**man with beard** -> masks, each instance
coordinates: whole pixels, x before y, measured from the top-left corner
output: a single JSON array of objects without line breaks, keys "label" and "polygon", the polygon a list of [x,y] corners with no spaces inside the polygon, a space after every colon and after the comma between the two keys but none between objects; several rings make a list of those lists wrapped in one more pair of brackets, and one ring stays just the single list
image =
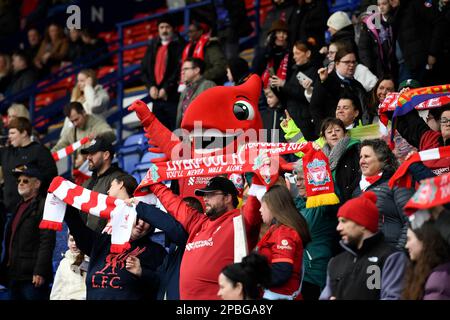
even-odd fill
[{"label": "man with beard", "polygon": [[[115,164],[111,164],[114,157],[114,148],[111,142],[107,139],[103,137],[99,137],[92,141],[89,147],[81,150],[81,154],[87,154],[88,165],[89,170],[92,171],[92,176],[82,186],[86,188],[101,193],[106,194],[110,187],[112,181],[117,177],[125,173]],[[107,222],[105,219],[101,219],[95,216],[82,213],[82,217],[85,221],[88,227],[93,230],[101,233]]]},{"label": "man with beard", "polygon": [[360,197],[349,200],[340,208],[337,215],[339,222],[337,229],[342,239],[340,243],[345,251],[331,259],[328,266],[326,288],[321,292],[320,300],[333,300],[337,299],[352,300],[397,300],[401,297],[403,277],[407,262],[407,257],[403,251],[399,251],[385,243],[383,234],[378,231],[379,212],[376,206],[376,194],[369,191],[364,193]]},{"label": "man with beard", "polygon": [[[224,267],[234,262],[238,256],[238,252],[245,243],[236,241],[236,235],[239,231],[235,229],[233,218],[243,215],[246,236],[248,241],[247,249],[251,250],[255,247],[258,237],[262,220],[259,210],[260,204],[255,196],[258,187],[264,188],[261,181],[257,186],[255,178],[249,191],[247,200],[242,210],[236,209],[238,202],[238,192],[233,183],[229,179],[219,176],[210,179],[205,188],[196,190],[195,195],[203,197],[206,209],[204,214],[192,208],[179,196],[175,195],[172,191],[162,184],[155,184],[150,186],[150,191],[155,194],[169,214],[173,216],[183,227],[188,234],[188,238],[181,263],[179,287],[180,287],[180,300],[215,300],[220,298],[217,294],[219,288],[218,277]],[[136,203],[137,199],[133,198],[131,203]]]},{"label": "man with beard", "polygon": [[174,25],[168,15],[164,16],[158,22],[158,36],[153,39],[150,43],[141,64],[141,78],[147,88],[153,103],[153,111],[159,120],[169,129],[173,131],[175,124],[176,113],[178,98],[177,85],[179,74],[179,62],[184,45],[184,41],[179,35],[174,32]]}]

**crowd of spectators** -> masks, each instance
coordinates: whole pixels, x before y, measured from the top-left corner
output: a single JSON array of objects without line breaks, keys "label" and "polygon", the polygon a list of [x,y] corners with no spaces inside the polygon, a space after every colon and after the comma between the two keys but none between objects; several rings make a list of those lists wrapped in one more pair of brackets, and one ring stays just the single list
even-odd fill
[{"label": "crowd of spectators", "polygon": [[[216,86],[235,86],[244,83],[253,72],[261,77],[262,89],[258,107],[265,128],[272,131],[266,138],[273,142],[310,142],[314,150],[322,150],[328,159],[339,204],[308,207],[301,152],[287,159],[296,161],[294,171],[287,173],[293,180],[281,178],[261,193],[262,183],[256,175],[246,176],[244,197],[240,194],[232,180],[222,176],[213,177],[204,188],[195,191],[196,198],[184,197],[162,184],[151,185],[150,190],[166,210],[144,203],[132,195],[139,183],[114,162],[116,136],[113,125],[106,121],[112,93],[102,86],[97,76],[100,67],[112,64],[113,59],[105,58],[90,68],[79,71],[63,111],[65,118],[59,140],[49,145],[40,144],[40,134],[34,131],[27,107],[27,96],[9,105],[2,124],[0,225],[1,245],[0,283],[14,300],[55,299],[282,299],[291,300],[346,299],[391,300],[450,299],[450,205],[445,203],[418,214],[427,218],[421,223],[408,219],[404,208],[423,179],[450,174],[450,158],[419,162],[408,169],[418,184],[407,187],[390,187],[388,182],[402,163],[419,151],[448,146],[450,139],[450,104],[420,114],[415,110],[397,117],[395,129],[387,126],[378,110],[389,93],[450,83],[450,0],[389,0],[361,1],[358,15],[340,11],[330,14],[326,0],[273,0],[253,50],[253,61],[240,58],[239,39],[251,35],[254,27],[245,12],[244,1],[214,0],[206,7],[194,11],[185,38],[170,13],[157,20],[157,32],[149,41],[140,65],[140,85],[144,86],[156,118],[170,131],[177,129],[190,105],[201,93]],[[60,150],[87,136],[92,143],[74,154],[74,169],[86,164],[91,174],[81,183],[84,188],[117,198],[136,208],[137,218],[132,229],[129,248],[122,254],[109,253],[111,238],[106,220],[69,207],[64,220],[69,229],[67,251],[57,270],[51,266],[56,232],[39,229],[48,186],[58,172],[50,151]],[[108,44],[89,28],[68,30],[51,21],[43,32],[33,26],[32,12],[19,22],[11,14],[1,16],[0,30],[6,34],[23,26],[27,33],[27,43],[13,52],[0,52],[0,101],[16,94],[70,64],[77,65],[83,58],[108,55]],[[233,219],[242,215],[250,254],[239,263],[233,263],[234,236]],[[379,285],[369,286],[368,269],[380,274]],[[12,1],[1,1],[0,13],[17,10]],[[166,235],[162,244],[154,242],[155,227]],[[390,144],[391,134],[395,142],[395,150]]]}]

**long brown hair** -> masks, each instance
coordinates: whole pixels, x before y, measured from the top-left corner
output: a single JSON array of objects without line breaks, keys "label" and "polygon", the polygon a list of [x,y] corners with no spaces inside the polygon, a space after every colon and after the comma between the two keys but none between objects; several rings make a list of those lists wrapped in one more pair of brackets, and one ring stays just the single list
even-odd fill
[{"label": "long brown hair", "polygon": [[302,241],[303,248],[309,242],[312,240],[308,229],[306,220],[297,210],[292,197],[286,186],[278,185],[273,185],[265,194],[262,198],[262,202],[266,203],[276,221],[276,225],[285,225],[290,227],[297,231]]},{"label": "long brown hair", "polygon": [[377,92],[378,88],[383,81],[392,81],[394,85],[394,89],[395,87],[395,81],[392,76],[388,75],[385,75],[377,81],[376,85],[375,85],[370,93],[370,99],[368,105],[369,109],[372,113],[377,114],[378,112],[378,107],[381,102],[378,98],[377,96]]},{"label": "long brown hair", "polygon": [[450,260],[450,247],[440,233],[435,227],[433,221],[427,221],[419,228],[413,231],[417,237],[422,243],[422,250],[417,260],[418,261],[412,261],[408,267],[405,276],[405,287],[401,297],[406,300],[418,300],[423,298],[425,284],[433,268]]}]

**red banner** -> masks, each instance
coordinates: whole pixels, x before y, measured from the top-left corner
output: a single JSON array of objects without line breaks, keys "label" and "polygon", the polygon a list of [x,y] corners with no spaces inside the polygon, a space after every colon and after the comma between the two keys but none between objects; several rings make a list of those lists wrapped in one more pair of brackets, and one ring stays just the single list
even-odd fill
[{"label": "red banner", "polygon": [[428,179],[422,181],[418,189],[405,206],[404,209],[406,214],[409,215],[413,214],[417,210],[424,209],[428,209],[436,206],[445,204],[450,203],[450,173],[448,173],[443,175]]},{"label": "red banner", "polygon": [[[417,110],[424,110],[436,108],[440,107],[446,104],[450,103],[450,94],[443,96],[430,99],[416,105],[415,108]],[[396,108],[399,102],[400,94],[395,92],[388,94],[385,99],[381,104],[378,111],[380,115],[391,111],[393,112]]]},{"label": "red banner", "polygon": [[[305,180],[308,196],[319,200],[313,202],[318,205],[337,204],[339,201],[334,193],[334,187],[327,157],[323,153],[322,151],[313,149],[311,143],[248,143],[241,148],[238,153],[182,160],[178,160],[165,162],[152,163],[145,177],[136,190],[139,193],[149,186],[163,181],[198,176],[206,176],[235,173],[255,172],[267,186],[274,184],[278,178],[279,168],[279,156],[285,154],[296,153],[301,151],[305,153],[304,164]],[[271,160],[269,165],[264,162],[266,154]]]}]

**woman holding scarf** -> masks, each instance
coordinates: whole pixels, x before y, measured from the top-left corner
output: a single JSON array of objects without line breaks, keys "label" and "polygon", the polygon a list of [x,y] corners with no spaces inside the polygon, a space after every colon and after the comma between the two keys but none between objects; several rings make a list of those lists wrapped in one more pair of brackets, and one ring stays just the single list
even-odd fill
[{"label": "woman holding scarf", "polygon": [[388,181],[398,167],[398,162],[395,156],[389,148],[385,141],[378,139],[371,140],[364,140],[361,144],[360,159],[359,163],[361,171],[361,176],[359,184],[353,193],[353,197],[358,197],[362,192],[373,191],[377,196],[377,206],[380,212],[379,221],[380,230],[383,232],[386,242],[400,250],[404,248],[406,241],[406,236],[408,225],[408,219],[402,210],[413,194],[413,190],[397,187],[389,188]]},{"label": "woman holding scarf", "polygon": [[[313,146],[316,150],[321,149],[328,158],[330,162],[330,167],[335,184],[336,192],[340,198],[340,202],[343,203],[352,197],[352,194],[356,187],[359,180],[360,173],[359,168],[359,140],[351,137],[343,121],[337,118],[325,118],[322,124],[320,132],[320,137],[314,141]],[[286,113],[286,119],[281,123],[281,127],[285,133],[285,139],[291,142],[301,143],[306,142],[305,136],[297,140],[298,136],[302,133],[296,126],[290,117],[289,113]],[[295,154],[302,159],[304,153],[300,152]]]}]

